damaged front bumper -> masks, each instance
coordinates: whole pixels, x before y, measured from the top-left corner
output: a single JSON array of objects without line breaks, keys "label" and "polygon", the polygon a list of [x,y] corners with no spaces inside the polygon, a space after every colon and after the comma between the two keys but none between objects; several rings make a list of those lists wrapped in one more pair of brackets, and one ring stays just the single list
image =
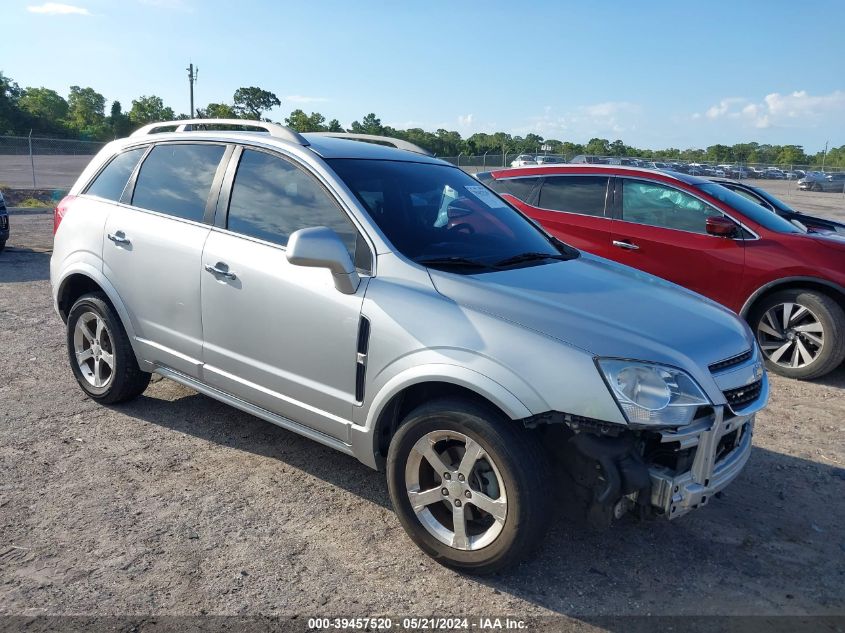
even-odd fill
[{"label": "damaged front bumper", "polygon": [[751,453],[755,413],[734,416],[726,407],[716,407],[712,416],[675,431],[659,431],[659,443],[691,461],[689,469],[681,472],[666,465],[652,463],[648,464],[651,483],[650,498],[651,506],[656,513],[671,519],[677,518],[705,504],[737,477],[745,465]]}]

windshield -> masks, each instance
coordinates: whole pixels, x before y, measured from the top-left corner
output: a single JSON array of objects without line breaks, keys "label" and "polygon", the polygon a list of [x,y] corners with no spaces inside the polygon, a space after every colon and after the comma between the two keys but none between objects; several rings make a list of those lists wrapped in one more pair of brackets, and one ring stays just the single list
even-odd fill
[{"label": "windshield", "polygon": [[560,259],[563,252],[570,257],[577,254],[544,233],[491,190],[458,168],[435,164],[378,160],[346,159],[329,159],[329,164],[355,195],[396,250],[405,256],[425,265],[440,266],[494,268],[507,260],[526,254],[537,255],[525,262],[542,263],[545,257]]},{"label": "windshield", "polygon": [[716,183],[708,182],[695,185],[699,189],[735,209],[766,229],[782,233],[805,233],[803,231],[788,221],[758,204]]}]

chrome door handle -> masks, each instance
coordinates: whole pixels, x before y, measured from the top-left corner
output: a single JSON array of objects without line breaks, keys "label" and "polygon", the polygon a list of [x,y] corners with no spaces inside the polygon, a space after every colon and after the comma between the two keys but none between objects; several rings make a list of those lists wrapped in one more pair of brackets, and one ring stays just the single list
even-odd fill
[{"label": "chrome door handle", "polygon": [[628,250],[638,250],[639,246],[625,241],[613,240],[612,244],[617,247],[622,248]]},{"label": "chrome door handle", "polygon": [[127,245],[131,243],[129,239],[125,237],[125,235],[122,231],[118,231],[112,235],[111,233],[107,234],[108,239],[114,243],[120,245]]},{"label": "chrome door handle", "polygon": [[223,277],[231,280],[235,280],[237,278],[235,273],[230,271],[226,269],[219,268],[220,262],[217,266],[213,266],[209,264],[205,265],[204,268],[209,273]]}]

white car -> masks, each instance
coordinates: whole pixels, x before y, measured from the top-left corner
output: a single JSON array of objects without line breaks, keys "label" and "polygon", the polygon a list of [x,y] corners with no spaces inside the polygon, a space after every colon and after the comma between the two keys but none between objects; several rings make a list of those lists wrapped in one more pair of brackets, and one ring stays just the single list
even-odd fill
[{"label": "white car", "polygon": [[534,156],[526,154],[518,155],[515,160],[511,162],[511,167],[520,167],[534,165],[538,164]]}]

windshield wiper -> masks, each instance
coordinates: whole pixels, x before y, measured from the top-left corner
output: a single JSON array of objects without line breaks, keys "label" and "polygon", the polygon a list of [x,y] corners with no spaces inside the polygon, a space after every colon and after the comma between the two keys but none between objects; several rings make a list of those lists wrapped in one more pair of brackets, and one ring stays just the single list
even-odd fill
[{"label": "windshield wiper", "polygon": [[415,259],[414,261],[424,266],[473,267],[491,269],[495,269],[497,266],[483,263],[479,261],[459,256],[451,256],[447,257],[438,257]]},{"label": "windshield wiper", "polygon": [[494,266],[499,267],[505,267],[521,263],[533,261],[538,261],[547,259],[562,260],[567,260],[572,259],[572,256],[560,253],[561,254],[537,252],[524,252],[501,260],[495,263]]}]

